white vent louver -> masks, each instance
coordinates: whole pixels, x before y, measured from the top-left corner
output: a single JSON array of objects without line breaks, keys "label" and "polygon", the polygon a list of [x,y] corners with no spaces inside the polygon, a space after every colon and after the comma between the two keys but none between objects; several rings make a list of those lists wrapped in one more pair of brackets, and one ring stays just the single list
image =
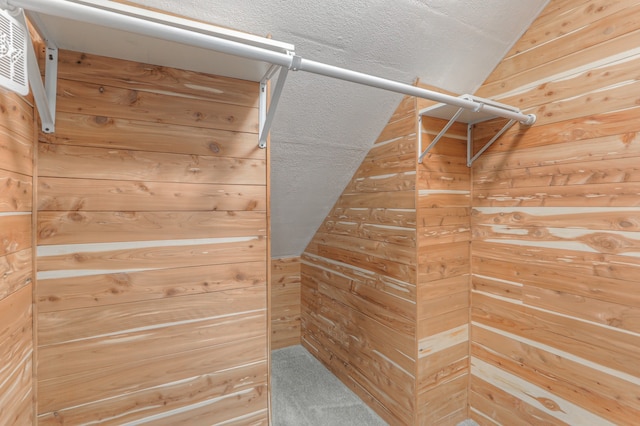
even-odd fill
[{"label": "white vent louver", "polygon": [[0,10],[0,85],[10,90],[23,95],[27,95],[29,91],[27,69],[27,43],[29,39],[26,28],[5,10]]}]

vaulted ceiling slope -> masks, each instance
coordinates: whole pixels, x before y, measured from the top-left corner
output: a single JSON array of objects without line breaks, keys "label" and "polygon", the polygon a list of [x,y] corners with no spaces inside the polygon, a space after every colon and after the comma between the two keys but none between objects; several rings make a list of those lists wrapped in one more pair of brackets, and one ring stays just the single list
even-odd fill
[{"label": "vaulted ceiling slope", "polygon": [[[423,82],[456,93],[473,93],[545,6],[548,0],[334,0],[133,0],[138,4],[258,35],[271,35],[274,39],[294,44],[296,53],[302,57],[411,84],[417,77]],[[299,256],[329,211],[401,99],[401,95],[298,71],[289,75],[272,128],[271,162],[272,256],[277,257]]]}]

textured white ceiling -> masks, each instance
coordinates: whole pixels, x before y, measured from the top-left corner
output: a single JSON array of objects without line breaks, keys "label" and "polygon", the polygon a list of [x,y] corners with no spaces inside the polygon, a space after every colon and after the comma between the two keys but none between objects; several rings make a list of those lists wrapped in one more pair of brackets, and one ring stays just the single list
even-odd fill
[{"label": "textured white ceiling", "polygon": [[[408,83],[420,78],[423,82],[457,93],[473,93],[480,85],[546,4],[547,0],[394,0],[135,0],[136,3],[258,35],[271,35],[274,39],[294,44],[296,52],[301,57]],[[297,256],[301,253],[337,199],[401,99],[401,95],[302,72],[290,72],[272,128],[271,161],[272,257]]]}]

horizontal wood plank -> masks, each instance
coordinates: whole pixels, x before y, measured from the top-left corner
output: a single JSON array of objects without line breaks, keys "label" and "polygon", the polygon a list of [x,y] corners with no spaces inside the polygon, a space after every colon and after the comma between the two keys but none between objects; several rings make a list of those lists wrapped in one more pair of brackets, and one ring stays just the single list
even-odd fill
[{"label": "horizontal wood plank", "polygon": [[389,122],[382,131],[374,143],[376,144],[400,137],[407,136],[415,134],[417,126],[416,121],[413,115],[409,114],[394,121]]},{"label": "horizontal wood plank", "polygon": [[31,214],[19,214],[15,215],[0,215],[0,257],[26,249],[31,247],[31,226],[32,218]]},{"label": "horizontal wood plank", "polygon": [[33,167],[34,155],[32,135],[28,138],[20,134],[15,133],[9,129],[0,125],[0,168],[4,171],[8,171],[29,176],[33,175]]},{"label": "horizontal wood plank", "polygon": [[352,179],[364,178],[374,176],[382,176],[392,174],[397,174],[411,172],[415,171],[415,163],[416,161],[414,152],[410,152],[405,154],[380,158],[375,157],[371,158],[365,158],[355,173]]},{"label": "horizontal wood plank", "polygon": [[454,379],[443,382],[442,385],[424,392],[419,400],[421,402],[418,417],[421,423],[426,425],[431,424],[458,424],[467,418],[466,410],[467,392],[469,378],[469,374],[461,374]]},{"label": "horizontal wood plank", "polygon": [[508,92],[534,82],[539,84],[552,80],[555,75],[570,72],[576,68],[583,67],[608,57],[623,54],[636,46],[640,37],[640,31],[636,30],[581,49],[540,66],[532,68],[523,68],[505,78],[488,82],[479,88],[475,94],[482,97],[496,97],[500,94]]},{"label": "horizontal wood plank", "polygon": [[589,360],[632,375],[638,375],[638,367],[634,360],[636,356],[635,348],[640,341],[640,336],[632,335],[575,319],[499,300],[480,294],[474,294],[472,310],[472,320],[491,327],[534,340],[570,353],[578,354],[582,357]]},{"label": "horizontal wood plank", "polygon": [[[219,292],[189,295],[173,298],[166,298],[150,301],[131,302],[126,304],[106,305],[88,308],[80,308],[55,312],[42,312],[38,314],[38,342],[41,347],[66,342],[70,342],[102,336],[121,334],[144,328],[152,329],[172,324],[201,321],[233,315],[239,312],[264,312],[266,308],[266,301],[264,297],[264,288],[257,286],[250,288],[227,290]],[[109,318],[108,322],[103,319]]]},{"label": "horizontal wood plank", "polygon": [[418,255],[418,278],[420,283],[448,278],[459,275],[464,275],[468,274],[469,262],[469,242],[455,242],[457,243],[440,244],[427,248],[421,249]]},{"label": "horizontal wood plank", "polygon": [[255,386],[264,386],[266,379],[266,366],[263,362],[236,367],[232,367],[221,371],[214,371],[191,378],[162,386],[159,390],[155,388],[150,388],[124,394],[109,399],[41,414],[38,418],[38,423],[44,425],[57,425],[61,421],[71,424],[78,424],[89,421],[95,420],[107,425],[144,419],[172,410],[186,409],[186,413],[193,414],[188,406],[227,396],[234,399],[238,397],[238,393]]},{"label": "horizontal wood plank", "polygon": [[[481,358],[495,366],[526,378],[526,380],[546,389],[575,404],[585,407],[594,413],[622,424],[632,422],[640,413],[640,407],[637,396],[638,392],[636,385],[574,361],[477,326],[473,332],[475,341],[472,347],[472,355]],[[521,361],[526,359],[526,364]]]},{"label": "horizontal wood plank", "polygon": [[[208,156],[265,159],[265,150],[258,148],[257,134],[234,131],[192,127],[168,123],[150,122],[125,118],[58,112],[56,116],[56,132],[52,134],[39,134],[40,141],[60,145],[100,147],[104,148]],[[187,141],[183,136],[188,132],[189,136]]]},{"label": "horizontal wood plank", "polygon": [[259,90],[258,83],[226,77],[212,75],[190,71],[134,62],[67,50],[61,50],[58,57],[58,74],[59,78],[92,83],[99,82],[106,85],[130,89],[183,96],[189,98],[199,98],[219,102],[252,107],[258,107],[258,96]]},{"label": "horizontal wood plank", "polygon": [[264,211],[266,207],[266,195],[264,186],[256,185],[234,185],[144,182],[140,181],[114,181],[54,178],[39,178],[39,195],[38,210],[71,211],[200,211],[231,210]]},{"label": "horizontal wood plank", "polygon": [[[337,225],[342,232],[335,232],[335,227],[332,232],[324,233],[318,232],[315,240],[319,247],[324,246],[344,249],[365,255],[371,253],[375,253],[380,257],[403,264],[410,265],[415,263],[415,250],[414,246],[410,245],[411,240],[400,245],[384,241],[370,240],[365,237],[359,238],[346,235],[341,235],[345,232],[345,227]],[[399,234],[398,239],[404,237]]]},{"label": "horizontal wood plank", "polygon": [[33,252],[31,247],[23,250],[0,257],[0,301],[16,291],[28,285],[33,281],[32,264],[32,260]]},{"label": "horizontal wood plank", "polygon": [[156,359],[170,353],[174,354],[207,348],[214,352],[217,346],[247,340],[264,337],[264,322],[266,318],[265,310],[216,317],[175,324],[170,323],[163,325],[108,335],[59,343],[40,347],[38,353],[39,360],[38,381],[57,380],[66,376],[88,374],[93,370],[104,371],[111,370],[114,366],[147,361],[151,363]]},{"label": "horizontal wood plank", "polygon": [[372,254],[361,254],[338,248],[320,245],[318,252],[320,256],[340,262],[345,263],[389,277],[397,279],[401,281],[410,282],[415,282],[415,266],[400,264]]},{"label": "horizontal wood plank", "polygon": [[64,176],[68,178],[106,180],[143,180],[157,182],[179,182],[248,185],[256,185],[265,182],[266,164],[264,160],[224,158],[220,157],[146,152],[109,148],[92,148],[39,143],[38,165],[39,177]]},{"label": "horizontal wood plank", "polygon": [[539,206],[556,207],[583,207],[587,206],[598,207],[606,207],[610,206],[621,207],[634,207],[640,205],[640,200],[637,195],[640,191],[640,183],[635,182],[610,185],[588,184],[573,187],[566,187],[562,186],[550,187],[506,188],[502,189],[478,190],[474,192],[474,205],[481,206],[512,206],[535,207]]},{"label": "horizontal wood plank", "polygon": [[640,8],[629,2],[627,8],[621,7],[615,12],[610,14],[594,15],[583,25],[561,36],[548,41],[548,42],[514,56],[504,59],[493,71],[486,83],[504,79],[522,70],[533,69],[553,61],[600,44],[606,41],[631,33],[640,29],[635,18],[640,17]]},{"label": "horizontal wood plank", "polygon": [[171,269],[165,268],[155,270],[135,272],[124,272],[52,279],[39,279],[36,296],[40,313],[101,306],[167,298],[179,296],[201,294],[266,285],[266,271],[262,261],[243,261],[242,263],[198,266]]},{"label": "horizontal wood plank", "polygon": [[57,108],[67,113],[76,113],[182,125],[197,127],[258,133],[258,114],[256,108],[219,103],[190,98],[185,98],[121,88],[93,82],[81,82],[63,79],[59,79],[57,93]]},{"label": "horizontal wood plank", "polygon": [[222,371],[238,365],[238,363],[247,364],[262,362],[266,359],[264,338],[260,337],[222,345],[215,350],[220,356],[213,356],[211,347],[180,353],[170,353],[155,359],[151,362],[147,360],[141,360],[100,370],[92,370],[82,373],[66,376],[58,380],[46,380],[38,383],[40,397],[38,406],[39,414],[45,414],[54,410],[73,407],[90,402],[156,387],[155,392],[164,385],[185,380],[193,380],[200,376]]},{"label": "horizontal wood plank", "polygon": [[0,212],[31,212],[32,208],[32,177],[0,169],[0,187],[3,189],[0,192]]},{"label": "horizontal wood plank", "polygon": [[535,227],[558,228],[569,225],[575,228],[594,230],[629,231],[636,232],[640,230],[640,208],[593,208],[589,207],[579,208],[558,208],[546,207],[542,209],[511,208],[487,209],[478,207],[472,210],[472,222],[474,226],[491,225],[499,225],[513,227]]},{"label": "horizontal wood plank", "polygon": [[567,424],[537,408],[500,389],[489,382],[472,375],[471,382],[469,399],[473,411],[481,413],[484,418],[473,417],[482,424],[483,418],[489,419],[494,419],[495,423],[490,424],[512,424],[527,423],[548,426],[567,425]]},{"label": "horizontal wood plank", "polygon": [[32,316],[32,286],[28,285],[3,298],[0,297],[0,347],[0,419],[11,424],[31,424],[33,415],[33,370],[32,355],[33,351]]},{"label": "horizontal wood plank", "polygon": [[[21,96],[4,88],[0,88],[0,127],[6,130],[2,132],[8,135],[7,131],[15,134],[16,136],[11,137],[13,146],[16,143],[27,143],[33,139],[34,107]],[[20,148],[21,150],[30,148],[25,146]],[[4,144],[0,146],[8,146]]]},{"label": "horizontal wood plank", "polygon": [[419,400],[422,399],[422,394],[450,380],[459,375],[468,373],[469,355],[468,342],[463,342],[446,349],[425,357],[421,357],[418,362],[418,377],[416,383],[416,394]]},{"label": "horizontal wood plank", "polygon": [[182,239],[240,237],[266,235],[266,219],[263,211],[220,211],[198,212],[162,211],[147,212],[125,211],[108,212],[76,211],[40,211],[38,215],[38,245],[91,243],[97,241],[105,243],[111,242],[156,240],[160,233],[164,239]]},{"label": "horizontal wood plank", "polygon": [[415,135],[409,135],[389,142],[376,144],[371,148],[365,157],[365,161],[373,160],[371,161],[379,160],[390,157],[405,157],[417,151],[416,145],[417,139]]},{"label": "horizontal wood plank", "polygon": [[[82,245],[62,246],[44,246],[39,249],[41,253],[38,259],[38,270],[40,279],[49,278],[56,278],[56,274],[68,277],[103,273],[107,271],[115,273],[149,269],[160,269],[219,264],[259,261],[264,259],[264,252],[266,245],[266,239],[262,237],[245,237],[237,241],[227,242],[223,240],[206,243],[188,240],[184,245],[170,241],[149,243],[131,247],[122,247],[117,243],[113,246],[103,246],[100,251],[92,250],[93,246],[84,251]],[[44,255],[45,248],[51,248],[51,255]],[[77,275],[68,271],[80,271]],[[52,274],[42,274],[42,272],[52,272]],[[89,270],[88,274],[82,272]]]},{"label": "horizontal wood plank", "polygon": [[416,226],[416,213],[415,209],[373,208],[366,208],[348,207],[342,208],[338,207],[333,209],[326,218],[327,221],[360,222],[362,223],[393,226],[408,228]]},{"label": "horizontal wood plank", "polygon": [[547,42],[561,37],[588,24],[592,21],[611,14],[635,4],[629,0],[598,0],[594,1],[580,0],[574,1],[568,6],[559,2],[551,2],[544,9],[533,24],[505,57],[509,57],[536,47]]}]

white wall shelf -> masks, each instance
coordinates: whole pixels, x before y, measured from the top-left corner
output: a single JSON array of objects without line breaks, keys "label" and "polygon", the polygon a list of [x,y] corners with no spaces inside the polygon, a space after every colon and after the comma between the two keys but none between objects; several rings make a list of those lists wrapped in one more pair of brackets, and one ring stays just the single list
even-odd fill
[{"label": "white wall shelf", "polygon": [[[495,113],[496,109],[503,110],[506,112],[519,114],[520,110],[515,107],[468,94],[460,95],[459,98],[476,103],[478,106],[474,109],[467,109],[447,104],[440,103],[420,110],[418,114],[419,126],[418,139],[419,155],[418,162],[422,163],[426,155],[441,139],[455,122],[467,123],[467,166],[471,166],[476,159],[487,149],[507,130],[518,120],[511,118],[503,128],[474,155],[472,155],[473,143],[473,126],[479,123],[503,116]],[[447,120],[449,121],[427,147],[423,149],[422,142],[422,117],[425,116]],[[522,123],[528,125],[535,123],[535,115],[530,115],[531,118],[530,123]],[[492,111],[486,111],[485,106],[489,106]]]}]

